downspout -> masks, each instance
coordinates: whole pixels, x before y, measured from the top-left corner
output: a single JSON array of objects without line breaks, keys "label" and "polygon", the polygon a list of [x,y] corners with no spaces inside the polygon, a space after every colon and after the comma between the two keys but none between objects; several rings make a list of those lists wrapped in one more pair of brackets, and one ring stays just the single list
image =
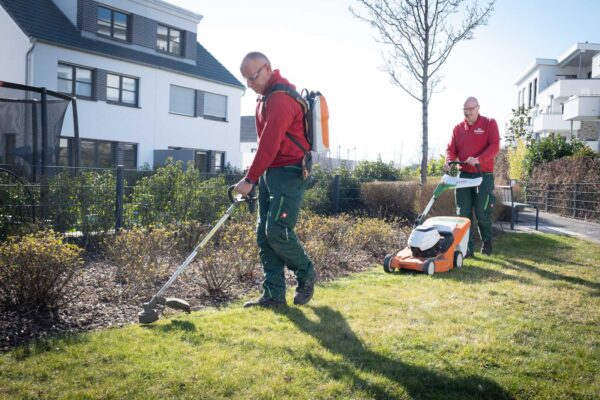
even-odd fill
[{"label": "downspout", "polygon": [[31,85],[33,78],[30,79],[30,75],[33,70],[33,67],[29,65],[33,62],[31,57],[37,41],[34,37],[31,40],[31,46],[29,50],[27,51],[26,56],[26,60],[25,81],[25,85],[31,86]]}]

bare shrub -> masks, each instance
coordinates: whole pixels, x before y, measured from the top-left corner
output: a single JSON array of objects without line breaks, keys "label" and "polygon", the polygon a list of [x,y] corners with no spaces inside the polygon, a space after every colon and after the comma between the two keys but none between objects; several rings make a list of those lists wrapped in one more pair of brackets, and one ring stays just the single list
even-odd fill
[{"label": "bare shrub", "polygon": [[347,215],[343,214],[336,216],[327,217],[306,214],[300,219],[297,230],[299,238],[303,241],[305,249],[313,261],[322,278],[330,278],[369,266],[368,255],[360,248],[355,247],[356,240],[353,236],[353,228],[355,219]]},{"label": "bare shrub", "polygon": [[176,225],[174,224],[167,226],[170,231],[174,232],[175,248],[179,254],[187,254],[193,250],[209,232],[211,228],[210,224],[196,221],[187,221]]},{"label": "bare shrub", "polygon": [[212,295],[223,295],[238,282],[254,282],[262,274],[256,241],[254,220],[255,216],[248,213],[242,214],[236,214],[238,219],[232,220],[219,231],[215,235],[200,252],[197,259],[188,273],[188,279],[192,281]]},{"label": "bare shrub", "polygon": [[77,297],[80,293],[77,289],[81,271],[82,261],[80,257],[81,249],[74,245],[64,243],[60,235],[51,230],[45,230],[19,237],[9,237],[6,242],[0,244],[0,302],[7,306],[12,306],[24,309],[41,311],[46,310],[57,310]]},{"label": "bare shrub", "polygon": [[415,216],[415,201],[419,187],[418,182],[411,181],[407,182],[404,181],[400,182],[373,182],[361,184],[360,197],[370,216],[376,216],[382,218],[400,218],[413,219]]},{"label": "bare shrub", "polygon": [[150,294],[155,286],[155,282],[164,278],[168,271],[170,253],[174,246],[173,233],[161,228],[145,230],[135,228],[129,231],[121,231],[107,241],[105,245],[105,252],[108,258],[113,262],[116,267],[111,277],[114,285],[108,287],[111,297],[120,302],[140,295],[142,296]]},{"label": "bare shrub", "polygon": [[394,229],[396,224],[391,224],[380,219],[366,218],[357,218],[351,232],[352,247],[366,251],[371,256],[377,258],[382,258],[387,254],[395,250],[400,248],[401,243],[405,241],[404,234]]}]

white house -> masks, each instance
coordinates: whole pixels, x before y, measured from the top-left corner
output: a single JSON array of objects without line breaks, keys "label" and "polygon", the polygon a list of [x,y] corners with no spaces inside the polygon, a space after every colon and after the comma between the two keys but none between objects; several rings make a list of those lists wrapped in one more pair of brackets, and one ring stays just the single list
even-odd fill
[{"label": "white house", "polygon": [[594,150],[599,151],[600,123],[600,43],[585,43],[575,44],[557,59],[547,59],[537,58],[519,77],[515,83],[517,90],[517,106],[524,106],[531,109],[531,119],[529,129],[537,137],[544,137],[551,133],[559,134],[568,138],[574,137],[587,142],[588,146]]},{"label": "white house", "polygon": [[[203,16],[159,0],[0,0],[0,80],[41,87],[77,97],[80,142],[80,165],[85,166],[110,167],[119,164],[132,168],[163,162],[167,156],[194,161],[201,170],[208,172],[221,170],[228,164],[241,168],[240,137],[240,101],[244,86],[197,41],[197,27]],[[66,117],[61,136],[60,164],[68,165],[72,155],[74,130],[72,120]]]}]

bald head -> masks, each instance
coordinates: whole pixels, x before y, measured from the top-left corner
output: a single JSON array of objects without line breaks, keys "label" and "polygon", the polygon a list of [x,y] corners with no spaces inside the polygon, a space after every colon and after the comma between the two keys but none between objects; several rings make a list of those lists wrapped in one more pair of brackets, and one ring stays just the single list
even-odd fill
[{"label": "bald head", "polygon": [[463,112],[465,117],[470,125],[473,125],[477,120],[479,116],[479,105],[478,100],[474,97],[468,97],[465,102],[463,108]]},{"label": "bald head", "polygon": [[260,52],[255,51],[247,54],[246,55],[243,59],[240,66],[240,71],[244,66],[245,64],[251,61],[256,61],[262,63],[269,63],[270,65],[270,62],[266,55]]},{"label": "bald head", "polygon": [[273,74],[269,60],[263,53],[257,52],[250,52],[244,57],[240,66],[240,70],[242,75],[246,81],[249,88],[253,89],[256,93],[264,95]]},{"label": "bald head", "polygon": [[464,108],[471,108],[479,106],[478,100],[474,97],[468,97],[465,102],[464,104]]}]

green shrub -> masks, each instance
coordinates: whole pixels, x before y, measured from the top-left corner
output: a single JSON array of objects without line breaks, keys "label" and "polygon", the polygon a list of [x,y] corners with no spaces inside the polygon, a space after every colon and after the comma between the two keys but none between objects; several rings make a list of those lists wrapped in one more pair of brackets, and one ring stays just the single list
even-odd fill
[{"label": "green shrub", "polygon": [[508,175],[510,179],[517,180],[521,181],[526,178],[525,160],[527,155],[528,150],[526,144],[525,139],[517,138],[515,147],[508,149],[507,153],[508,163]]},{"label": "green shrub", "polygon": [[527,171],[527,176],[531,176],[532,173],[535,167],[541,164],[579,153],[585,152],[586,145],[582,142],[575,139],[567,141],[566,138],[559,135],[552,134],[539,140],[532,141],[529,146],[525,160],[525,167]]},{"label": "green shrub", "polygon": [[106,232],[115,227],[116,179],[112,171],[79,170],[75,171],[66,170],[54,175],[46,177],[42,182],[40,196],[47,199],[41,203],[48,205],[47,210],[48,216],[55,230],[61,232],[80,230],[85,236],[94,233]]},{"label": "green shrub", "polygon": [[157,169],[153,175],[141,178],[133,189],[131,200],[125,207],[126,219],[133,221],[143,226],[158,225],[164,226],[173,223],[179,223],[187,221],[212,222],[220,216],[229,202],[227,195],[227,186],[223,175],[203,181],[200,172],[190,163],[184,172],[182,161],[174,162],[170,160],[165,166]]},{"label": "green shrub", "polygon": [[399,171],[394,167],[392,162],[388,163],[384,163],[379,156],[378,161],[371,161],[365,160],[359,161],[352,173],[352,176],[360,180],[385,180],[387,181],[399,179]]},{"label": "green shrub", "polygon": [[46,230],[20,237],[9,237],[7,241],[0,244],[0,302],[6,306],[32,310],[56,310],[74,299],[79,295],[77,282],[80,277],[82,261],[80,257],[81,249],[74,245],[64,243],[60,235],[51,230]]}]

